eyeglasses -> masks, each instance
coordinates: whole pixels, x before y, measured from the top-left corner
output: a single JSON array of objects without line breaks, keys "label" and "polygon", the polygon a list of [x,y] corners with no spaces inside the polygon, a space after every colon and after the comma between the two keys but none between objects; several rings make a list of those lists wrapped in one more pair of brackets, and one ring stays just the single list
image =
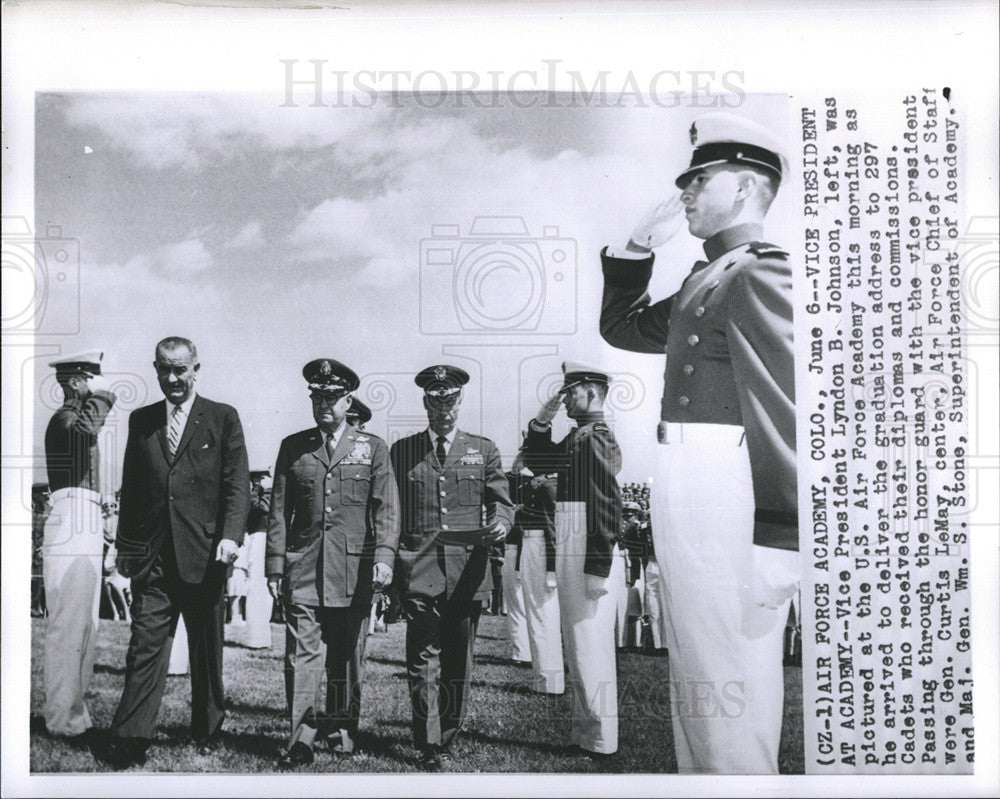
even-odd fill
[{"label": "eyeglasses", "polygon": [[315,405],[335,405],[342,399],[347,396],[347,393],[323,394],[313,393],[311,396],[312,403]]}]

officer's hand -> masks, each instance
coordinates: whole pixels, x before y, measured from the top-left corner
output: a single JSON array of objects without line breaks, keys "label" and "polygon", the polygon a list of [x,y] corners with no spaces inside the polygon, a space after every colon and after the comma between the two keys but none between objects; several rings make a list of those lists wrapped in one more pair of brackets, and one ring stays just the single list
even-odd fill
[{"label": "officer's hand", "polygon": [[507,536],[507,532],[503,525],[497,520],[492,527],[490,541],[494,544],[501,544],[505,542]]},{"label": "officer's hand", "polygon": [[562,395],[557,393],[547,400],[542,406],[535,418],[538,423],[542,425],[547,425],[552,421],[560,409],[562,401]]},{"label": "officer's hand", "polygon": [[103,375],[95,375],[88,380],[88,386],[91,392],[103,391],[114,394],[111,390],[112,383],[110,379]]},{"label": "officer's hand", "polygon": [[608,578],[602,578],[595,575],[585,574],[585,590],[588,599],[596,600],[608,593]]},{"label": "officer's hand", "polygon": [[372,588],[376,591],[381,591],[386,589],[391,585],[393,577],[393,571],[392,567],[385,563],[377,562],[374,565]]},{"label": "officer's hand", "polygon": [[797,552],[754,545],[752,559],[751,596],[756,605],[771,609],[778,609],[796,592],[801,576]]},{"label": "officer's hand", "polygon": [[675,194],[670,200],[659,204],[648,210],[633,231],[630,237],[630,243],[641,249],[650,250],[660,246],[670,240],[678,231],[685,220],[684,207],[679,194]]},{"label": "officer's hand", "polygon": [[280,600],[282,589],[282,578],[279,576],[272,576],[267,579],[268,591],[274,600]]},{"label": "officer's hand", "polygon": [[231,539],[224,538],[219,541],[216,554],[216,560],[221,562],[226,565],[231,565],[236,561],[239,555],[239,546]]},{"label": "officer's hand", "polygon": [[547,588],[551,589],[555,589],[557,587],[556,572],[546,572],[545,583]]}]

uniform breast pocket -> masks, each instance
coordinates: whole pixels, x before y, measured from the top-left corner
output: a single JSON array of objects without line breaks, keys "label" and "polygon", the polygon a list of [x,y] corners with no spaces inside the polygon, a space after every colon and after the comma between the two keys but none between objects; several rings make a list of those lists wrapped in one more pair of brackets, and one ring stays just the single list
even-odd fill
[{"label": "uniform breast pocket", "polygon": [[483,469],[459,469],[457,472],[459,503],[464,506],[477,506],[482,504],[482,499],[484,478]]},{"label": "uniform breast pocket", "polygon": [[349,465],[339,466],[340,478],[341,496],[343,504],[358,505],[365,504],[368,498],[370,485],[371,471],[370,465],[365,464]]}]

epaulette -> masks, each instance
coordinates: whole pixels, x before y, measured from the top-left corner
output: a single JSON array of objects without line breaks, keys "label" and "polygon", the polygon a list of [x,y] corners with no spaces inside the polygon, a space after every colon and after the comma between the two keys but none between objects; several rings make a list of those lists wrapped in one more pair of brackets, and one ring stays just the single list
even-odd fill
[{"label": "epaulette", "polygon": [[747,246],[747,252],[758,258],[775,258],[781,260],[787,260],[790,254],[776,245],[764,242],[753,242]]}]

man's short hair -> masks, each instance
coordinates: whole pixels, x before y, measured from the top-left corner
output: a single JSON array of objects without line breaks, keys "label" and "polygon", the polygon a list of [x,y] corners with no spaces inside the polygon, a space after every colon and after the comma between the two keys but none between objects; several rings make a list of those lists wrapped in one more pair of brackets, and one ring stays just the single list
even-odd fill
[{"label": "man's short hair", "polygon": [[161,352],[174,351],[181,348],[186,348],[190,354],[193,360],[197,361],[197,351],[193,342],[187,338],[176,336],[169,336],[158,342],[155,349],[155,357],[159,356]]}]

